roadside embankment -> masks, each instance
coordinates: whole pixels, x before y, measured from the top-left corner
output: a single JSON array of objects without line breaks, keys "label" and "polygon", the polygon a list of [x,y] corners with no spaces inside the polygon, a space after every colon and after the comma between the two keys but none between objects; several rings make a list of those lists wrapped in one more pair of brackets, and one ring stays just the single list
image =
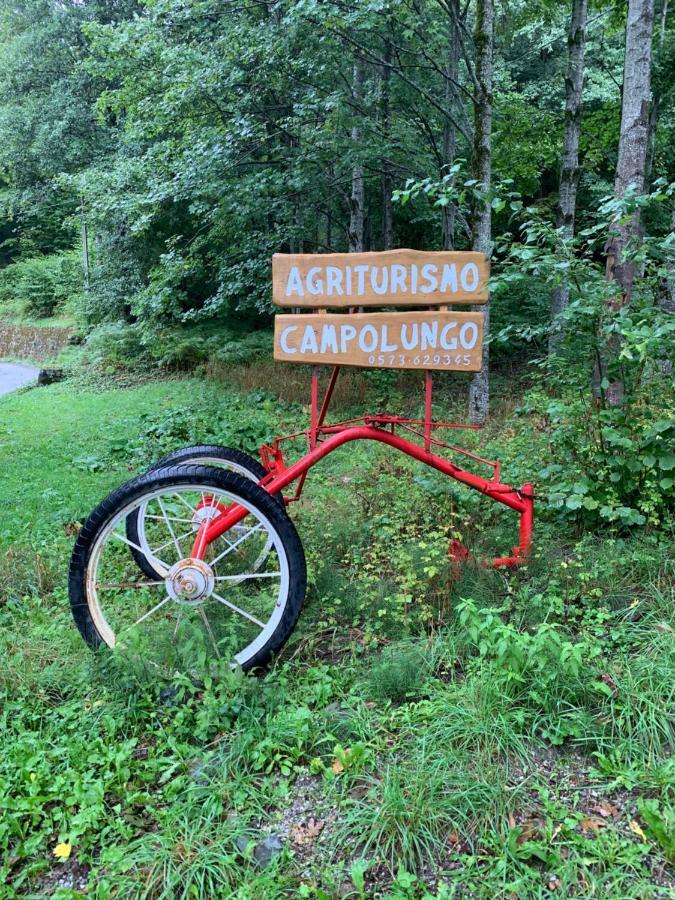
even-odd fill
[{"label": "roadside embankment", "polygon": [[71,329],[64,327],[37,326],[20,324],[8,324],[0,321],[0,359],[7,358],[41,362],[52,359],[67,345],[72,334]]}]

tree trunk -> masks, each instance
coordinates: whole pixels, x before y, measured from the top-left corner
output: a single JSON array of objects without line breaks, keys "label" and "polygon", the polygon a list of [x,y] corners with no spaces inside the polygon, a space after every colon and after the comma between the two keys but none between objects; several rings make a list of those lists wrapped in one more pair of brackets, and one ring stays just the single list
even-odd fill
[{"label": "tree trunk", "polygon": [[[568,39],[568,63],[565,81],[566,99],[562,162],[559,186],[559,199],[557,211],[557,227],[564,229],[565,238],[572,238],[574,231],[577,189],[579,180],[579,143],[581,127],[582,99],[587,12],[587,0],[573,0]],[[551,303],[551,329],[548,348],[549,356],[557,352],[564,336],[564,325],[559,318],[567,307],[569,299],[569,284],[564,280],[553,292]]]},{"label": "tree trunk", "polygon": [[[460,49],[459,37],[457,31],[460,13],[459,6],[459,0],[449,0],[448,33],[448,52],[445,85],[445,103],[452,116],[445,119],[443,134],[443,160],[444,174],[449,171],[455,161],[456,147],[456,130],[453,122],[456,117],[457,94],[456,85],[458,78],[458,72]],[[454,249],[454,234],[456,207],[455,203],[451,202],[442,208],[442,243],[443,249],[450,250]]]},{"label": "tree trunk", "polygon": [[383,55],[384,63],[381,70],[381,102],[380,107],[383,137],[385,148],[385,156],[382,161],[382,243],[384,251],[394,248],[393,207],[392,201],[393,179],[391,162],[386,154],[390,140],[390,85],[392,49],[390,40],[386,40]]},{"label": "tree trunk", "polygon": [[[365,189],[363,166],[359,163],[355,163],[352,170],[352,187],[350,201],[349,246],[349,252],[360,252],[364,250]],[[362,141],[362,129],[360,120],[363,98],[364,66],[362,57],[357,50],[354,57],[352,90],[354,123],[351,132],[351,140],[356,155],[360,152]]]},{"label": "tree trunk", "polygon": [[[629,0],[627,17],[620,134],[614,191],[618,198],[625,197],[628,187],[633,186],[639,194],[644,192],[648,145],[654,0]],[[612,303],[611,312],[630,301],[635,274],[635,263],[630,257],[640,236],[640,219],[637,210],[627,221],[618,223],[607,245],[607,278],[616,280],[621,293],[620,298]],[[606,380],[607,385],[606,398],[609,405],[618,406],[623,400],[624,385],[617,366],[619,339],[613,335],[598,354],[594,381],[596,385]]]},{"label": "tree trunk", "polygon": [[[474,176],[483,197],[475,199],[473,221],[473,249],[490,256],[492,244],[491,237],[491,160],[493,45],[494,19],[493,0],[477,0],[474,39],[476,51],[476,77],[477,83],[474,100],[474,112],[475,124],[473,156]],[[473,424],[482,424],[487,420],[489,409],[489,336],[490,306],[489,301],[485,305],[471,307],[476,311],[482,311],[484,315],[484,339],[481,370],[472,377],[469,393],[469,418]]]}]

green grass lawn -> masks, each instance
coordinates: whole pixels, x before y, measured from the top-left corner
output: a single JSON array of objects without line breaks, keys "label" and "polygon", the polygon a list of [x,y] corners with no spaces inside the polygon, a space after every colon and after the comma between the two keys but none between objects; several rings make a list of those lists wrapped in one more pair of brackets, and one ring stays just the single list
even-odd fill
[{"label": "green grass lawn", "polygon": [[[490,573],[470,565],[455,579],[447,563],[448,539],[460,535],[475,550],[502,554],[514,544],[515,517],[436,475],[377,447],[345,449],[310,476],[306,495],[293,513],[308,559],[309,596],[297,630],[269,671],[253,676],[209,669],[198,679],[179,672],[158,682],[129,652],[90,653],[70,618],[66,586],[68,560],[79,525],[104,495],[166,452],[194,442],[219,442],[252,452],[263,441],[304,424],[306,409],[268,389],[240,390],[251,374],[236,375],[236,388],[194,378],[122,384],[82,377],[0,398],[0,897],[397,897],[671,897],[675,888],[675,770],[672,757],[675,672],[671,537],[666,530],[636,530],[632,535],[582,534],[540,506],[534,558],[526,570]],[[486,454],[502,453],[505,478],[519,484],[543,467],[547,440],[526,416],[514,417],[508,400],[485,435]],[[365,388],[380,398],[382,383]]]}]

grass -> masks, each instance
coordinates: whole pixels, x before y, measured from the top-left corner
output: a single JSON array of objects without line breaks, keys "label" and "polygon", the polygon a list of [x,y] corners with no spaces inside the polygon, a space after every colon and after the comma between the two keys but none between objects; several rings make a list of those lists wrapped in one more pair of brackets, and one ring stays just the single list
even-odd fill
[{"label": "grass", "polygon": [[[672,896],[674,651],[671,537],[666,528],[613,537],[581,534],[540,510],[535,560],[524,572],[496,573],[468,566],[457,581],[447,571],[447,542],[458,533],[481,552],[499,552],[513,543],[514,518],[496,515],[493,506],[376,447],[358,446],[328,458],[293,514],[306,549],[310,582],[307,607],[286,649],[267,673],[245,677],[226,668],[191,679],[178,672],[160,682],[130,654],[90,654],[70,620],[65,581],[68,558],[79,523],[106,492],[168,451],[196,441],[215,441],[251,450],[274,434],[301,427],[306,416],[293,381],[265,391],[245,366],[224,382],[200,379],[154,380],[80,372],[69,381],[0,399],[0,897],[308,897],[663,897]],[[545,440],[521,418],[509,418],[515,401],[510,395],[483,439],[511,459],[504,476],[518,482],[518,451],[527,432],[529,465],[546,454]],[[350,415],[352,400],[372,402],[384,385],[364,378],[341,398],[339,415]],[[414,411],[405,379],[387,388]],[[70,848],[67,857],[54,857],[58,844]]]}]

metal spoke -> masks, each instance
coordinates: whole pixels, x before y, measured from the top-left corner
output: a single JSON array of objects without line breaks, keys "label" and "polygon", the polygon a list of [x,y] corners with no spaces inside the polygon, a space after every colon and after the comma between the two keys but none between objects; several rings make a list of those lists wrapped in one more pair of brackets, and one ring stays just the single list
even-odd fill
[{"label": "metal spoke", "polygon": [[132,627],[134,627],[138,625],[163,606],[171,599],[168,594],[163,600],[150,610],[142,616],[134,623]]},{"label": "metal spoke", "polygon": [[175,640],[181,623],[183,618],[183,606],[179,610],[179,614],[177,618],[176,625],[174,629],[173,635],[173,639]]},{"label": "metal spoke", "polygon": [[227,555],[251,535],[261,530],[264,526],[260,522],[258,525],[251,529],[244,535],[232,544],[218,556],[209,563],[212,567],[223,558]]},{"label": "metal spoke", "polygon": [[[113,530],[110,534],[124,543],[140,552],[144,556],[146,556],[146,551],[138,545],[119,533]],[[168,565],[158,558],[154,557],[153,560],[154,567],[157,569],[159,574],[164,576],[168,575],[170,567]]]},{"label": "metal spoke", "polygon": [[237,582],[249,579],[280,577],[282,572],[276,572],[262,573],[255,572],[251,573],[237,575],[219,576],[215,576],[214,581],[235,581]]},{"label": "metal spoke", "polygon": [[212,642],[217,656],[221,659],[221,655],[219,650],[212,630],[205,611],[203,606],[199,606],[199,613],[203,621],[205,627]]},{"label": "metal spoke", "polygon": [[190,511],[193,516],[196,511],[196,507],[192,507],[184,498],[181,493],[173,491],[173,495],[179,499],[186,507]]},{"label": "metal spoke", "polygon": [[147,587],[161,586],[165,585],[165,581],[127,581],[129,582],[109,583],[95,583],[96,590],[113,589],[132,589]]},{"label": "metal spoke", "polygon": [[[172,539],[164,544],[156,548],[150,548],[150,552],[154,555],[155,553],[159,552],[172,544]],[[179,542],[183,540],[187,537],[194,534],[193,529],[179,536],[177,539]]]},{"label": "metal spoke", "polygon": [[212,592],[210,596],[237,613],[255,624],[262,629],[266,626],[259,620],[234,604],[214,592]]},{"label": "metal spoke", "polygon": [[146,513],[145,518],[148,519],[152,519],[160,521],[167,518],[175,522],[192,523],[193,519],[184,518],[173,516],[161,516],[153,514]]},{"label": "metal spoke", "polygon": [[182,552],[173,528],[167,516],[164,505],[160,496],[157,497],[159,506],[168,528],[177,553],[177,558],[179,561],[182,557]]}]

